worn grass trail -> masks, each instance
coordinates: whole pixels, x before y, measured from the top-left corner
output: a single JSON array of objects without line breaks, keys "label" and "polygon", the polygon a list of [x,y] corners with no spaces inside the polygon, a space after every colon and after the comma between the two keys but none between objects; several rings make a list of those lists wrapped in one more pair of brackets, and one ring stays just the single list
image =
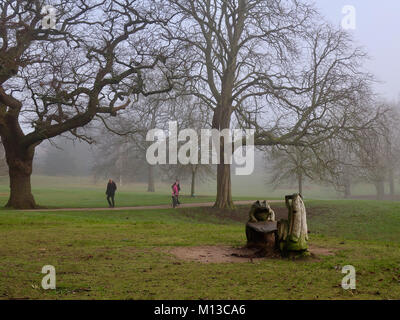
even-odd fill
[{"label": "worn grass trail", "polygon": [[[138,206],[123,207],[105,208],[107,207],[101,208],[62,208],[44,209],[40,209],[20,210],[18,211],[31,212],[64,212],[83,211],[81,210],[88,211],[117,211],[136,210],[140,210],[163,209],[168,209],[172,207],[171,203],[170,205]],[[178,206],[178,208],[186,208],[207,207],[212,207],[214,204],[214,202],[200,202],[198,203],[183,203]],[[251,205],[255,200],[244,200],[240,201],[234,201],[235,206],[246,205]],[[268,203],[280,203],[285,201],[279,200],[268,200]]]}]

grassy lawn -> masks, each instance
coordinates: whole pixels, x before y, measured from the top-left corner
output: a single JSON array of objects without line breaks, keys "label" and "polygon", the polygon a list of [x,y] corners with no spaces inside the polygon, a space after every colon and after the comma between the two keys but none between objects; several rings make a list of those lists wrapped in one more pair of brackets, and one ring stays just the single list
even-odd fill
[{"label": "grassy lawn", "polygon": [[[0,298],[61,299],[392,299],[400,299],[400,203],[365,201],[310,201],[305,204],[309,209],[310,244],[335,249],[335,255],[321,257],[307,261],[292,261],[280,259],[259,260],[243,263],[219,263],[205,264],[180,260],[166,251],[177,246],[223,245],[242,246],[245,242],[244,224],[239,220],[246,221],[246,209],[238,209],[228,214],[209,209],[198,208],[167,209],[163,210],[84,212],[15,212],[3,210],[0,215]],[[344,291],[340,285],[342,277],[341,267],[349,264],[355,266],[357,273],[357,291]],[[46,264],[54,265],[57,273],[57,289],[44,291],[41,287],[41,268]],[[229,218],[237,215],[237,219]]]},{"label": "grassy lawn", "polygon": [[[32,192],[35,198],[36,203],[47,208],[99,208],[108,206],[105,193],[106,183],[94,183],[89,177],[62,177],[32,176]],[[158,184],[157,188],[155,193],[146,192],[148,185],[136,183],[119,186],[115,197],[116,205],[120,207],[131,206],[137,206],[160,205],[171,204],[171,185],[163,183]],[[211,202],[215,201],[215,192],[213,195],[205,193],[194,197],[190,197],[190,187],[184,184],[180,199],[182,203],[190,203]],[[9,195],[8,179],[4,179],[0,181],[0,208],[4,207],[7,202]],[[243,196],[235,196],[233,200],[253,200],[255,197]]]},{"label": "grassy lawn", "polygon": [[[104,207],[108,205],[105,197],[106,181],[95,181],[90,177],[57,177],[32,175],[32,191],[36,201],[40,205],[50,208],[93,208]],[[232,175],[232,192],[234,200],[275,199],[282,199],[282,195],[297,193],[296,185],[273,190],[264,177],[262,172],[256,172],[250,176],[240,176]],[[171,204],[170,193],[171,185],[164,182],[156,182],[156,193],[146,192],[148,186],[144,183],[131,183],[117,186],[116,201],[117,206],[131,206],[154,205]],[[211,202],[215,200],[216,188],[215,179],[199,184],[196,188],[196,197],[190,198],[190,181],[181,181],[181,197],[184,203]],[[305,184],[304,189],[304,195],[306,199],[337,199],[338,195],[331,187]],[[9,196],[9,183],[7,177],[0,177],[0,208],[6,204]],[[353,191],[354,196],[374,196],[374,191],[372,185],[357,185]]]}]

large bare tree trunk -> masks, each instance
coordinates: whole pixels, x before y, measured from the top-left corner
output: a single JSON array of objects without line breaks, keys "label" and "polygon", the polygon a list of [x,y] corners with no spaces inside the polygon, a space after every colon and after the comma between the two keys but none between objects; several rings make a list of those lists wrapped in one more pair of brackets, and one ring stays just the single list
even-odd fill
[{"label": "large bare tree trunk", "polygon": [[301,173],[299,173],[298,176],[298,190],[299,194],[303,195],[303,177]]},{"label": "large bare tree trunk", "polygon": [[[232,200],[231,185],[231,165],[227,161],[224,156],[224,140],[222,137],[220,140],[220,162],[217,166],[217,192],[216,201],[214,205],[215,208],[235,208]],[[213,127],[221,131],[230,128],[230,123],[231,113],[232,107],[226,103],[222,105],[226,107],[220,107],[215,111],[213,119]],[[232,143],[231,141],[228,143]]]},{"label": "large bare tree trunk", "polygon": [[148,185],[147,192],[155,192],[154,172],[154,167],[152,165],[148,165]]},{"label": "large bare tree trunk", "polygon": [[214,207],[219,208],[235,208],[232,200],[231,187],[231,181],[230,164],[219,164],[217,168],[217,198]]},{"label": "large bare tree trunk", "polygon": [[30,147],[27,149],[22,148],[15,144],[8,142],[4,143],[6,153],[6,157],[9,168],[10,188],[10,196],[6,207],[18,209],[33,209],[37,207],[31,191],[31,179],[33,159],[35,147]]}]

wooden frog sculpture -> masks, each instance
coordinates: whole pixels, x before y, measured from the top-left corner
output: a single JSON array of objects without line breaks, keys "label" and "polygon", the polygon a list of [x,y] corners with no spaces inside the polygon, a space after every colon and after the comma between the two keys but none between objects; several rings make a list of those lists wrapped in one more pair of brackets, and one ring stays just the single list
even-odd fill
[{"label": "wooden frog sculpture", "polygon": [[258,222],[271,221],[275,221],[275,213],[271,208],[268,203],[264,200],[263,202],[257,201],[252,205],[249,214],[249,222]]}]

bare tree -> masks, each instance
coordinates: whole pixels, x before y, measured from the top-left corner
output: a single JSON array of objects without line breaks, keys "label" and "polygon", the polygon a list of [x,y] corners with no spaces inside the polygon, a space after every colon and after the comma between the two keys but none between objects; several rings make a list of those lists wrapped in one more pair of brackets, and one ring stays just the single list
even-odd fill
[{"label": "bare tree", "polygon": [[302,195],[304,195],[303,190],[303,186],[305,179],[313,180],[317,180],[319,176],[318,163],[316,163],[316,159],[311,149],[306,147],[290,146],[275,146],[267,154],[267,166],[271,174],[268,184],[272,184],[275,188],[284,183],[297,181],[298,192]]},{"label": "bare tree", "polygon": [[357,122],[362,123],[369,119],[371,114],[376,110],[376,117],[368,125],[358,130],[342,131],[337,135],[321,144],[319,148],[319,154],[322,156],[316,157],[321,164],[322,171],[321,180],[332,184],[339,191],[344,193],[345,198],[351,197],[351,183],[365,181],[373,183],[376,189],[378,199],[384,199],[385,190],[385,182],[389,181],[392,198],[394,195],[394,173],[400,160],[399,155],[399,133],[397,124],[399,117],[398,111],[387,103],[372,98],[370,101],[365,101],[362,112],[356,115]]},{"label": "bare tree", "polygon": [[385,193],[384,186],[387,179],[387,169],[386,165],[387,155],[385,148],[384,141],[384,137],[380,135],[375,132],[364,132],[367,134],[360,139],[359,149],[357,153],[361,163],[363,170],[362,170],[365,180],[374,184],[377,194],[377,200],[383,200]]},{"label": "bare tree", "polygon": [[[194,130],[197,134],[198,139],[197,143],[198,149],[198,156],[194,164],[190,161],[186,164],[179,163],[175,164],[170,164],[161,166],[165,176],[170,180],[178,178],[181,180],[190,180],[190,193],[191,197],[195,197],[195,190],[197,182],[203,182],[215,176],[214,164],[202,164],[200,160],[200,152],[206,152],[206,150],[201,150],[201,130],[204,129],[211,128],[211,116],[210,111],[198,97],[189,97],[178,91],[176,96],[165,101],[165,102],[169,107],[169,120],[177,122],[178,130],[185,129],[189,129]],[[178,147],[180,147],[186,143],[186,141],[178,141]],[[190,151],[188,151],[187,156],[191,158]],[[211,145],[210,148],[209,152],[211,152]]]},{"label": "bare tree", "polygon": [[399,160],[399,134],[398,123],[400,119],[398,110],[383,101],[378,104],[383,105],[386,111],[377,121],[377,125],[374,129],[362,130],[358,137],[356,153],[361,165],[361,176],[367,181],[375,185],[378,200],[383,200],[385,196],[385,182],[389,180],[390,190],[390,194],[393,198],[395,194],[394,185],[394,173],[398,166]]},{"label": "bare tree", "polygon": [[120,185],[122,181],[122,177],[132,180],[134,176],[143,176],[146,171],[147,187],[147,192],[155,192],[155,174],[156,166],[148,164],[146,157],[146,151],[151,143],[145,140],[148,131],[156,128],[163,129],[170,118],[170,113],[169,109],[165,104],[166,95],[160,94],[156,94],[151,96],[141,98],[136,104],[134,110],[128,110],[124,114],[117,118],[103,118],[105,127],[95,136],[97,160],[93,169],[96,173],[107,172],[112,173],[120,177]]},{"label": "bare tree", "polygon": [[[39,0],[6,0],[0,2],[0,134],[5,150],[9,170],[11,194],[6,207],[23,208],[35,208],[36,204],[32,195],[30,179],[35,148],[44,140],[54,137],[68,131],[81,139],[92,141],[79,128],[85,126],[97,116],[107,114],[115,116],[133,103],[132,98],[139,94],[148,95],[169,90],[171,86],[169,73],[165,67],[167,54],[162,48],[163,42],[157,39],[157,26],[165,21],[157,1],[150,9],[147,1],[133,0],[103,0],[99,1],[81,0],[74,1],[64,0],[52,0],[52,5],[57,11],[55,28],[47,28],[45,22],[49,13],[44,10],[45,1]],[[146,71],[159,69],[159,80],[156,87],[147,84]]]},{"label": "bare tree", "polygon": [[352,192],[351,187],[354,182],[358,182],[361,166],[358,158],[355,152],[355,147],[357,143],[357,139],[343,139],[343,137],[336,137],[326,141],[321,146],[321,160],[323,171],[320,177],[322,182],[327,183],[333,186],[337,192],[342,194],[347,199],[351,197]]},{"label": "bare tree", "polygon": [[[203,100],[213,112],[212,127],[220,130],[229,128],[233,115],[241,128],[254,128],[256,132],[255,140],[257,145],[271,146],[276,145],[313,146],[331,137],[340,130],[356,130],[365,124],[352,122],[352,114],[357,113],[355,101],[361,96],[368,94],[369,75],[359,71],[365,55],[363,51],[353,47],[351,37],[342,30],[338,30],[326,23],[320,24],[321,17],[316,13],[313,7],[296,1],[264,0],[202,0],[169,0],[177,14],[168,26],[167,39],[178,42],[186,51],[186,58],[190,63],[188,91]],[[230,167],[222,158],[217,171],[217,192],[216,207],[232,207]],[[221,155],[225,151],[221,142]]]},{"label": "bare tree", "polygon": [[395,177],[399,174],[400,154],[400,129],[398,124],[400,120],[400,106],[395,103],[388,103],[388,110],[384,124],[386,128],[386,144],[388,159],[388,176],[390,195],[393,201],[395,195]]}]

